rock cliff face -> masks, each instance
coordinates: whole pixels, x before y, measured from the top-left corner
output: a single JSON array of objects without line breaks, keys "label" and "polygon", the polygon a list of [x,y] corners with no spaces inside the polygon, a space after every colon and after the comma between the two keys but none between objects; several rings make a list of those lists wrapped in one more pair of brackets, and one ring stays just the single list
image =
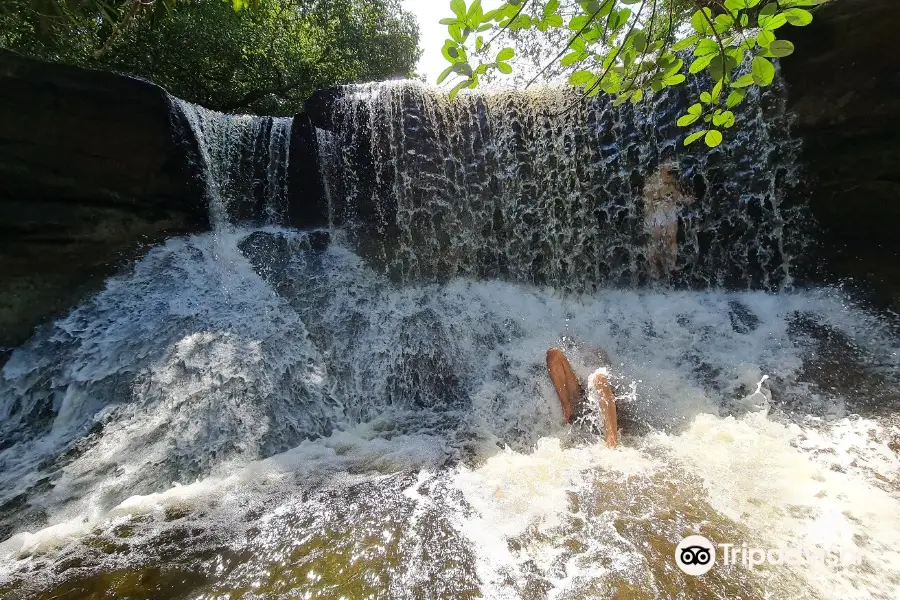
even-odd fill
[{"label": "rock cliff face", "polygon": [[835,242],[855,248],[882,248],[892,251],[900,250],[900,59],[896,46],[900,23],[900,3],[895,0],[834,0],[816,10],[814,22],[810,26],[789,31],[789,38],[796,43],[797,53],[783,61],[783,72],[789,84],[789,107],[797,114],[796,131],[804,142],[803,159],[809,179],[808,193],[816,216]]},{"label": "rock cliff face", "polygon": [[820,260],[826,267],[826,272],[841,278],[849,276],[868,285],[875,303],[900,310],[900,160],[900,54],[895,47],[900,25],[900,3],[895,0],[834,0],[816,10],[813,24],[789,32],[797,48],[796,54],[783,61],[783,72],[790,89],[790,107],[797,115],[795,132],[803,139],[803,161],[806,173],[805,193],[823,230]]},{"label": "rock cliff face", "polygon": [[123,76],[39,62],[0,50],[0,348],[24,342],[36,325],[70,308],[81,296],[99,286],[103,278],[146,245],[170,235],[208,228],[201,185],[172,129],[184,127],[172,113],[166,92],[153,84]]}]

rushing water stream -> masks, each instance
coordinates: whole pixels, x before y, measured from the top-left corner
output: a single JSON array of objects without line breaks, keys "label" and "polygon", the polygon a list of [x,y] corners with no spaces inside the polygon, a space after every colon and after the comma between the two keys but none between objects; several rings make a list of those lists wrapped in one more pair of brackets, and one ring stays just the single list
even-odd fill
[{"label": "rushing water stream", "polygon": [[[281,229],[289,122],[224,116],[180,103],[198,137],[207,171],[212,233],[171,239],[13,354],[0,376],[0,559],[0,598],[189,598],[896,598],[900,596],[900,434],[897,424],[900,335],[896,316],[874,313],[838,286],[789,290],[791,262],[784,226],[798,215],[781,213],[778,175],[756,167],[737,167],[746,206],[769,207],[741,214],[723,204],[715,160],[694,166],[690,177],[708,190],[678,237],[684,276],[672,286],[638,287],[642,281],[639,182],[667,143],[618,142],[628,169],[611,159],[591,172],[562,149],[555,167],[534,165],[485,192],[491,172],[462,176],[459,165],[505,173],[514,162],[509,152],[534,116],[508,122],[491,111],[504,102],[523,113],[536,108],[520,99],[469,99],[451,108],[417,88],[382,85],[348,90],[333,130],[318,135],[333,219],[329,231]],[[610,356],[620,403],[622,446],[612,451],[596,433],[593,414],[566,428],[543,362],[546,349],[564,346],[581,377],[596,368],[598,348]],[[682,574],[673,559],[677,542],[693,533],[738,547],[843,550],[846,565],[823,560],[794,565],[718,564],[702,578]],[[396,109],[404,94],[418,95],[433,156],[420,158],[391,121],[368,120]],[[737,143],[789,157],[790,140],[774,140],[766,135]],[[474,144],[467,110],[484,101],[482,143]],[[551,209],[560,196],[593,199],[565,218]],[[444,224],[418,222],[430,197]],[[360,220],[367,204],[394,207],[372,221]],[[363,149],[378,175],[367,183],[358,162]],[[263,205],[243,209],[258,183],[266,189]],[[621,209],[623,220],[585,221],[595,209],[610,215]],[[534,137],[521,156],[551,151]],[[732,233],[701,242],[716,222]],[[250,214],[269,215],[256,226],[239,225]],[[721,284],[736,281],[760,290],[736,291]],[[483,218],[494,225],[479,238]]]}]

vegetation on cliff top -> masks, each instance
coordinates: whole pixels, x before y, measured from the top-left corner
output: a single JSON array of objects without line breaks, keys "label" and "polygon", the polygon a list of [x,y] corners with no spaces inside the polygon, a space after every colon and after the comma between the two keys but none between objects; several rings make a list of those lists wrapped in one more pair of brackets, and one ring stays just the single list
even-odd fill
[{"label": "vegetation on cliff top", "polygon": [[[159,84],[177,96],[219,111],[282,115],[300,111],[303,101],[316,89],[340,84],[411,75],[418,59],[418,28],[413,16],[402,12],[398,0],[351,0],[323,3],[315,0],[93,0],[1,0],[0,5],[0,46],[37,58],[136,75]],[[247,7],[255,10],[234,10]]]},{"label": "vegetation on cliff top", "polygon": [[517,50],[541,62],[526,84],[534,83],[547,74],[566,77],[572,85],[581,88],[584,98],[604,93],[614,96],[616,104],[639,103],[649,95],[684,83],[689,76],[697,76],[697,100],[678,121],[678,125],[695,129],[684,140],[686,146],[702,138],[710,148],[721,144],[724,130],[736,124],[733,110],[744,98],[749,88],[771,86],[777,72],[773,60],[793,54],[794,44],[778,37],[782,26],[806,26],[812,21],[811,9],[827,0],[511,0],[488,12],[482,8],[482,0],[450,0],[451,15],[441,21],[449,29],[442,53],[450,64],[438,79],[438,84],[453,77],[451,98],[464,88],[476,88],[486,75],[512,73]]}]

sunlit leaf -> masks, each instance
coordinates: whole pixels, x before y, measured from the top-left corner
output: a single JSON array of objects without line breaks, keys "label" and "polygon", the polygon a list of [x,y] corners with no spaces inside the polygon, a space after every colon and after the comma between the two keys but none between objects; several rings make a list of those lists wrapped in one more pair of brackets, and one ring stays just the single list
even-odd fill
[{"label": "sunlit leaf", "polygon": [[775,57],[781,58],[793,54],[795,49],[794,44],[786,40],[777,40],[768,46],[768,51]]},{"label": "sunlit leaf", "polygon": [[722,143],[723,139],[722,133],[719,131],[714,129],[708,131],[705,136],[704,140],[707,146],[711,148],[714,148],[718,146]]},{"label": "sunlit leaf", "polygon": [[594,74],[590,71],[582,70],[584,71],[578,71],[569,76],[569,83],[574,86],[581,86],[585,84],[593,78]]},{"label": "sunlit leaf", "polygon": [[698,42],[699,36],[697,35],[692,35],[678,42],[672,46],[672,52],[678,52],[687,48],[693,45]]},{"label": "sunlit leaf", "polygon": [[451,10],[456,14],[459,19],[465,19],[466,15],[466,5],[464,0],[451,0],[450,5]]},{"label": "sunlit leaf", "polygon": [[809,11],[799,8],[794,8],[787,10],[782,13],[789,24],[796,26],[805,26],[811,23],[813,19],[812,15]]},{"label": "sunlit leaf", "polygon": [[733,90],[729,95],[726,100],[726,106],[729,108],[734,108],[745,98],[746,92],[742,89],[739,90]]},{"label": "sunlit leaf", "polygon": [[702,130],[688,136],[684,141],[684,145],[687,146],[695,142],[704,136],[707,132],[706,130]]},{"label": "sunlit leaf", "polygon": [[775,73],[775,69],[771,62],[765,58],[758,56],[754,58],[752,65],[752,77],[754,82],[758,85],[762,87],[770,85],[774,79]]}]

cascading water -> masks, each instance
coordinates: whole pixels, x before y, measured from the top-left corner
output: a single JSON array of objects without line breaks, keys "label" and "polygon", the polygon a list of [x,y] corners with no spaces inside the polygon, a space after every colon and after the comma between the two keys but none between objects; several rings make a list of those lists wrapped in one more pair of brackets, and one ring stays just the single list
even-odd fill
[{"label": "cascading water", "polygon": [[[213,233],[169,239],[91,299],[15,351],[0,375],[0,573],[2,598],[609,598],[896,598],[900,592],[900,461],[896,455],[900,331],[894,317],[873,313],[836,287],[777,292],[707,289],[716,282],[777,288],[790,282],[790,222],[801,214],[780,204],[781,185],[791,171],[791,140],[773,141],[771,122],[755,122],[739,145],[682,162],[695,189],[706,189],[695,219],[680,231],[680,283],[700,283],[701,291],[629,288],[643,279],[640,185],[668,144],[636,116],[613,125],[609,148],[580,128],[578,118],[598,123],[614,114],[581,107],[558,122],[536,120],[543,110],[519,97],[473,97],[449,107],[418,87],[383,84],[347,90],[333,129],[316,134],[333,224],[331,231],[292,231],[271,226],[280,220],[240,216],[281,202],[281,186],[268,184],[261,202],[253,183],[274,181],[258,174],[285,155],[286,124],[220,115],[184,104],[206,166]],[[595,348],[609,353],[620,402],[623,447],[611,451],[595,436],[592,415],[566,428],[543,362],[547,347],[564,346],[582,378],[596,366]],[[837,567],[821,562],[760,568],[719,564],[701,579],[682,574],[674,563],[675,543],[695,533],[738,546],[842,548],[859,560]],[[404,128],[387,119],[411,94],[426,109],[403,111]],[[720,186],[725,164],[737,174],[736,205]],[[568,144],[590,149],[591,161],[568,152]]]},{"label": "cascading water", "polygon": [[287,185],[292,118],[225,115],[172,97],[173,110],[181,111],[188,123],[197,142],[201,168],[207,175],[206,180],[211,222],[214,228],[220,228],[230,222],[250,222],[254,224],[282,225],[286,222],[288,195]]},{"label": "cascading water", "polygon": [[795,178],[796,141],[790,137],[782,99],[775,93],[739,112],[741,127],[720,150],[686,153],[681,142],[685,131],[673,126],[683,102],[671,95],[662,95],[642,108],[614,108],[603,98],[578,103],[576,93],[560,88],[466,96],[450,103],[445,94],[408,81],[352,87],[335,102],[329,124],[343,151],[325,172],[335,199],[334,218],[346,225],[357,248],[386,265],[389,271],[406,281],[461,276],[500,278],[584,292],[608,284],[633,286],[646,281],[648,236],[643,186],[662,163],[674,160],[680,168],[682,184],[697,201],[683,208],[676,282],[689,286],[784,289],[792,283],[792,260],[804,245],[802,207],[783,207],[785,190]]}]

